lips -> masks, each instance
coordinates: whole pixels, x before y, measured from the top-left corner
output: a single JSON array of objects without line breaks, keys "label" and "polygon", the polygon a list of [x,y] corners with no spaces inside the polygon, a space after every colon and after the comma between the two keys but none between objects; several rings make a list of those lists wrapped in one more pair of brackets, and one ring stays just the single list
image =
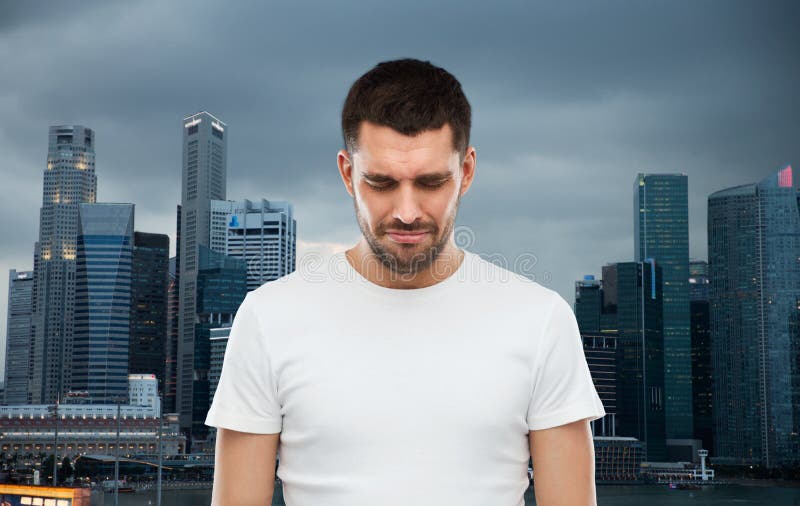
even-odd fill
[{"label": "lips", "polygon": [[418,243],[422,241],[428,235],[427,231],[412,232],[388,231],[387,234],[393,242],[402,243]]}]

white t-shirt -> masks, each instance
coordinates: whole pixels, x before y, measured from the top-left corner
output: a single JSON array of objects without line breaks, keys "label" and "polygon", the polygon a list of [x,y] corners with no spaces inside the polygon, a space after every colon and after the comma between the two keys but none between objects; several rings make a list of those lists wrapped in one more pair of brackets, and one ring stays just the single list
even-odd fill
[{"label": "white t-shirt", "polygon": [[414,289],[385,288],[365,279],[349,264],[343,252],[328,256],[315,270],[304,264],[291,274],[248,293],[233,322],[218,388],[206,420],[207,425],[254,433],[280,433],[278,472],[287,506],[443,506],[521,506],[528,484],[529,430],[545,429],[585,418],[593,420],[606,415],[587,366],[575,317],[568,303],[555,292],[467,251],[456,273],[429,287]]}]

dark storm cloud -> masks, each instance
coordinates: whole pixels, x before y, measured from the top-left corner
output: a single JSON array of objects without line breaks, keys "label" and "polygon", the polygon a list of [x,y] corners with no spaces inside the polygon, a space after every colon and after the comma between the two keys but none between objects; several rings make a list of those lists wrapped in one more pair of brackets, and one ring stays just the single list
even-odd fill
[{"label": "dark storm cloud", "polygon": [[[337,174],[334,155],[340,146],[339,111],[351,82],[378,61],[404,56],[430,59],[458,76],[474,108],[472,140],[478,150],[478,169],[474,185],[462,200],[458,223],[472,229],[475,251],[513,258],[530,253],[538,259],[529,273],[571,301],[573,281],[585,273],[598,273],[603,263],[632,259],[632,188],[636,172],[682,172],[689,175],[691,256],[705,258],[705,209],[707,194],[725,187],[760,180],[785,162],[800,165],[798,114],[800,110],[799,9],[795,2],[511,2],[357,3],[351,2],[139,2],[0,2],[0,170],[6,190],[0,204],[0,271],[30,268],[37,230],[48,125],[79,122],[96,130],[98,200],[136,203],[136,230],[174,234],[174,209],[179,200],[181,118],[206,108],[229,124],[228,199],[289,199],[295,204],[300,240],[307,243],[348,244],[359,237],[351,205]],[[0,322],[5,320],[6,275],[0,282]]]}]

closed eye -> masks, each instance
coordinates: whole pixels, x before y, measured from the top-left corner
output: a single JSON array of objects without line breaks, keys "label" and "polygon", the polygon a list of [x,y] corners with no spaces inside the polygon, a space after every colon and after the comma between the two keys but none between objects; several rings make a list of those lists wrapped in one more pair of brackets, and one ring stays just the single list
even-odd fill
[{"label": "closed eye", "polygon": [[430,189],[435,189],[441,187],[448,182],[446,181],[448,180],[444,180],[434,183],[420,183],[420,186]]},{"label": "closed eye", "polygon": [[[387,191],[393,189],[396,185],[396,183],[388,183],[376,184],[368,183],[368,186],[372,189],[376,191]],[[424,189],[433,190],[437,189],[445,185],[448,180],[444,180],[433,183],[428,183],[418,182],[417,185]]]},{"label": "closed eye", "polygon": [[367,183],[367,186],[371,189],[375,190],[376,191],[385,191],[390,189],[393,187],[393,183],[387,183],[379,184]]}]

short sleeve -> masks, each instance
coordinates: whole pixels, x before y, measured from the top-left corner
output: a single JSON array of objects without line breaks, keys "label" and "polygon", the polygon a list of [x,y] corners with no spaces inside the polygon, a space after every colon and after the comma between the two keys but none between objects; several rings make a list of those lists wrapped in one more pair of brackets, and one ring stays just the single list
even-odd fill
[{"label": "short sleeve", "polygon": [[209,411],[205,421],[206,425],[249,433],[268,434],[281,433],[282,417],[270,360],[270,349],[257,315],[253,297],[248,293],[238,310],[232,324],[225,352],[220,379]]},{"label": "short sleeve", "polygon": [[554,427],[587,418],[591,421],[605,416],[605,410],[594,385],[584,354],[582,341],[575,316],[569,304],[557,293],[552,293],[555,299],[537,345],[539,350],[534,359],[533,388],[527,415],[527,423],[530,430],[538,430]]}]

